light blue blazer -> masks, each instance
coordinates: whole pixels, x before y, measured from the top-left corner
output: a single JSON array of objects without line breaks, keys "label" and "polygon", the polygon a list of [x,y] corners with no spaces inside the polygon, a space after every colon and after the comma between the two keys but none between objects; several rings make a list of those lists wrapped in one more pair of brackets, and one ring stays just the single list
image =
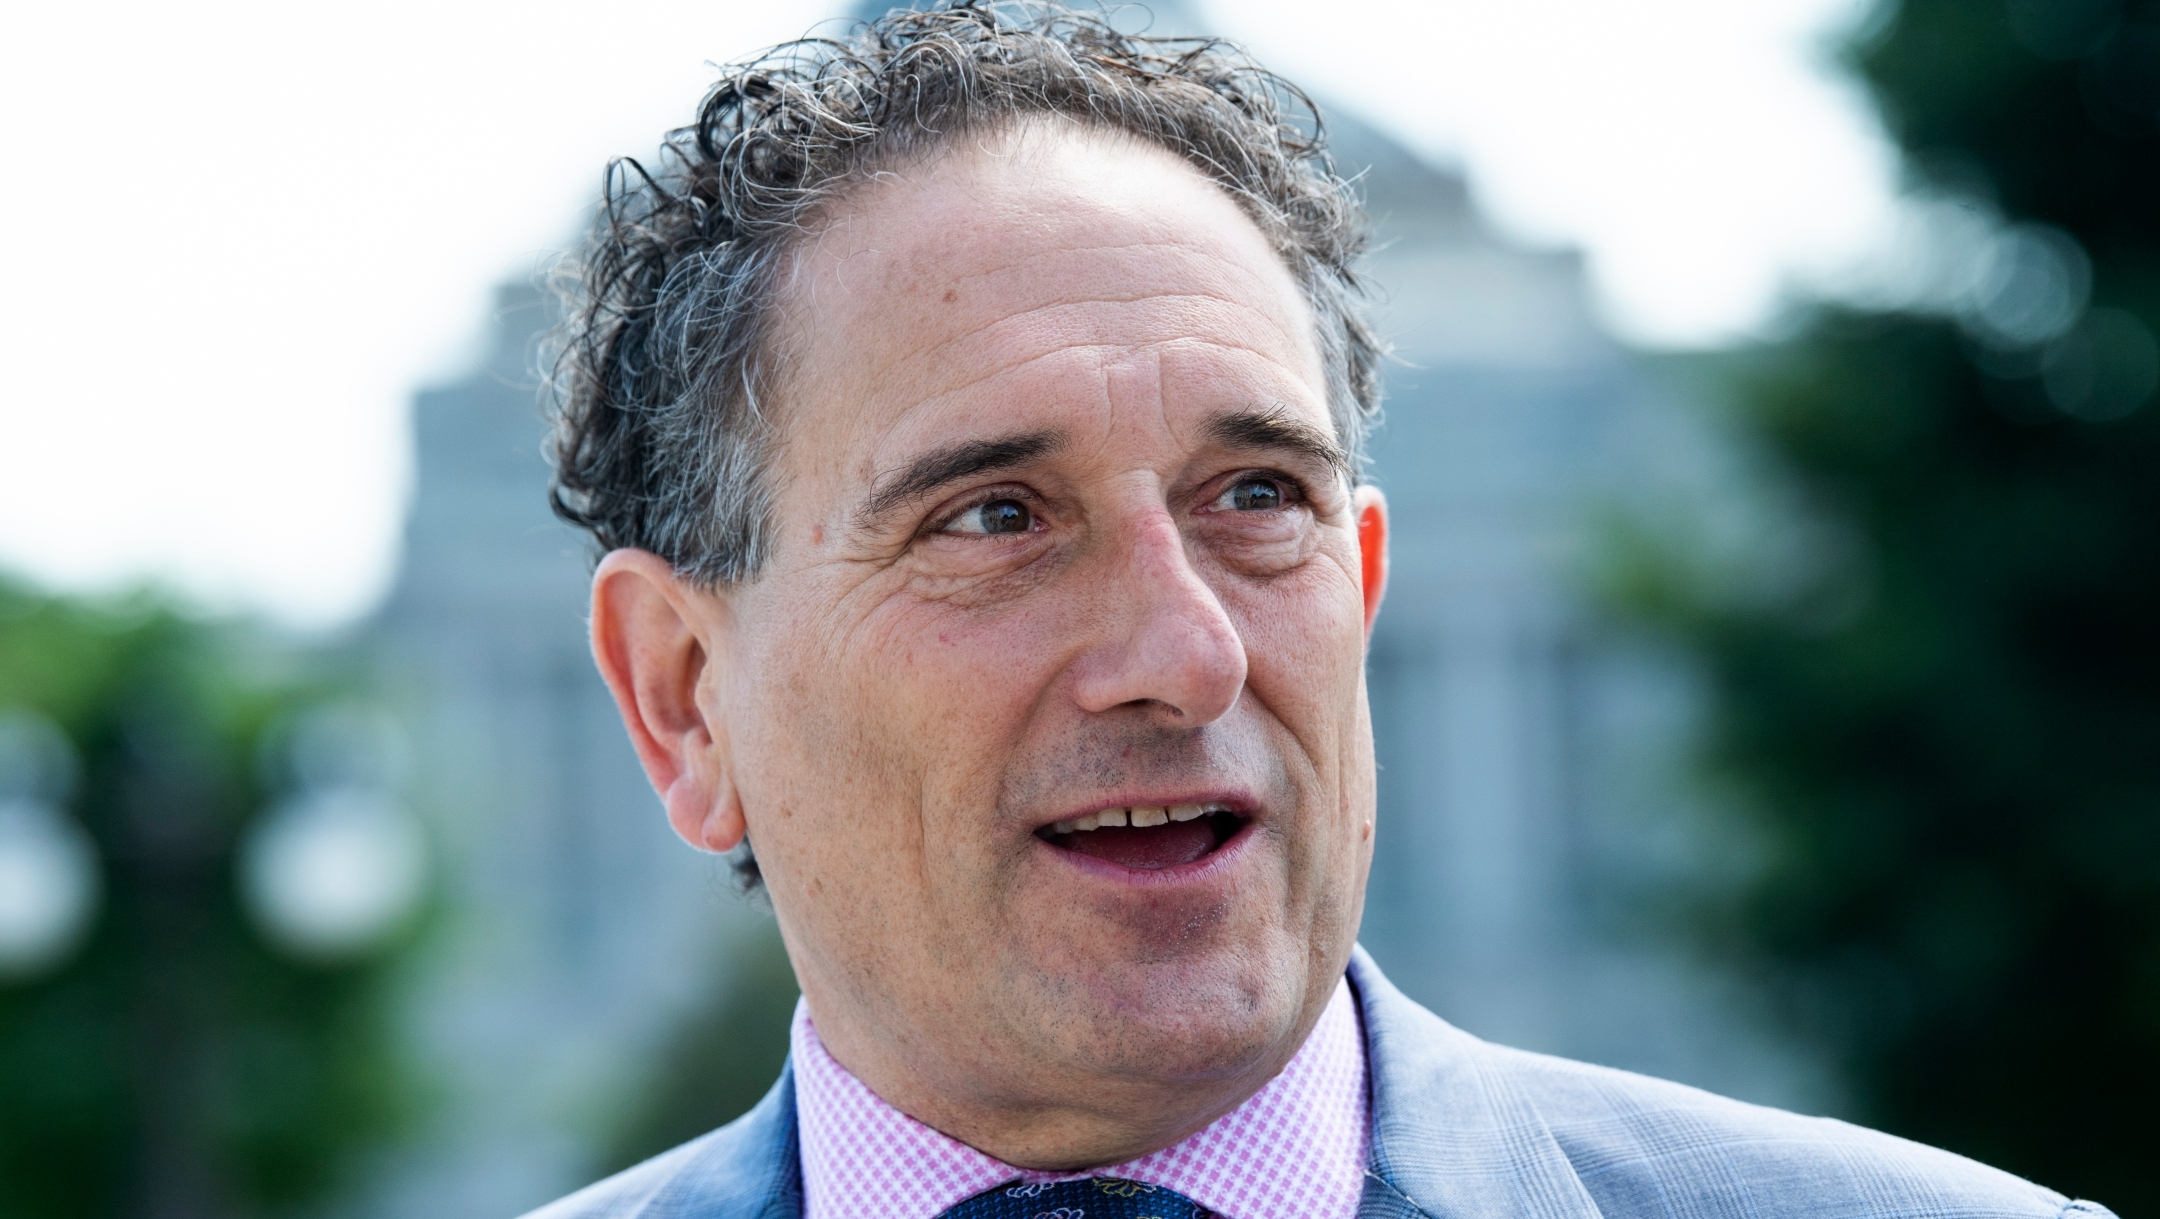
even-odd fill
[{"label": "light blue blazer", "polygon": [[[1942,1219],[2111,1218],[2110,1213],[1962,1157],[1830,1119],[1796,1116],[1633,1074],[1495,1046],[1454,1028],[1399,993],[1360,948],[1348,968],[1364,1021],[1373,1094],[1372,1147],[1359,1219]],[[791,1072],[784,1069],[772,1091],[742,1119],[533,1213],[526,1219],[800,1219],[804,1206]]]}]

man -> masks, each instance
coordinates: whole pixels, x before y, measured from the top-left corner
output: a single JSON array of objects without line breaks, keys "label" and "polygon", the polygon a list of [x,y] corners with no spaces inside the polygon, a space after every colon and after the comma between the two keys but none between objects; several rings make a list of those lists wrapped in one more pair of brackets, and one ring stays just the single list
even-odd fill
[{"label": "man", "polygon": [[1280,82],[1219,45],[1149,43],[1064,11],[965,7],[885,17],[847,45],[800,44],[728,73],[658,169],[618,175],[585,272],[556,444],[559,509],[599,539],[591,622],[594,653],[673,825],[693,846],[732,852],[767,889],[803,993],[789,1069],[759,1106],[736,1123],[539,1212],[547,1216],[1227,1216],[1723,1214],[2049,1216],[2104,1212],[1959,1158],[1856,1129],[1476,1042],[1404,999],[1353,946],[1374,839],[1374,764],[1362,656],[1385,583],[1386,503],[1357,477],[1379,354],[1355,307],[1361,216]]}]

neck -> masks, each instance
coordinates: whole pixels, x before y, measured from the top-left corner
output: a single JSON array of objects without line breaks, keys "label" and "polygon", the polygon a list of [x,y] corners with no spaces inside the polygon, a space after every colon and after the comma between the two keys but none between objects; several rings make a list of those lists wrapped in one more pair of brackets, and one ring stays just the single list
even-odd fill
[{"label": "neck", "polygon": [[[930,1127],[1014,1167],[1044,1172],[1071,1172],[1126,1162],[1177,1144],[1238,1107],[1278,1075],[1302,1047],[1333,994],[1332,986],[1311,997],[1292,1024],[1255,1045],[1208,1063],[1189,1046],[1172,1044],[1151,1063],[1145,1055],[1126,1055],[1114,1064],[1071,1063],[1053,1054],[1018,1052],[987,1054],[976,1044],[955,1055],[884,1023],[851,1019],[845,1002],[832,1002],[808,985],[805,990],[816,1033],[826,1052],[885,1102]],[[991,1058],[1015,1069],[984,1069]]]}]

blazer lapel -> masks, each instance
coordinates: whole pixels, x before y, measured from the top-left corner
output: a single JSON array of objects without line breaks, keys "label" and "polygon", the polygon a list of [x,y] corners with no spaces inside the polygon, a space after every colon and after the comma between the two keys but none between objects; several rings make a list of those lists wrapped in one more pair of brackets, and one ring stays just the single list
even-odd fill
[{"label": "blazer lapel", "polygon": [[[1599,1211],[1533,1105],[1512,1084],[1506,1064],[1493,1048],[1447,1024],[1394,989],[1361,947],[1354,950],[1348,973],[1363,1022],[1372,1095],[1372,1145],[1359,1219],[1597,1219]],[[624,1217],[639,1219],[801,1219],[803,1194],[791,1065],[753,1111],[687,1149],[682,1165]]]},{"label": "blazer lapel", "polygon": [[750,1112],[699,1142],[708,1142],[639,1207],[624,1218],[640,1219],[802,1219],[803,1189],[791,1063],[784,1067],[775,1085]]},{"label": "blazer lapel", "polygon": [[1360,1218],[1488,1219],[1497,1215],[1531,1219],[1596,1219],[1599,1211],[1533,1105],[1512,1084],[1504,1062],[1488,1045],[1450,1026],[1394,989],[1361,947],[1354,950],[1349,975],[1363,1017],[1372,1094],[1372,1151]]}]

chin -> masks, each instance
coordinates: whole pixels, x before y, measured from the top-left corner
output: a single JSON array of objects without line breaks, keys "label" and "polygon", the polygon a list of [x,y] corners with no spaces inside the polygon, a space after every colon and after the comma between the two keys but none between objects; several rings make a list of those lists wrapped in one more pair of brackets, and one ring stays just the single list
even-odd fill
[{"label": "chin", "polygon": [[1255,953],[1245,946],[1268,938],[1212,937],[1214,944],[1127,945],[1127,951],[1087,953],[1088,959],[1038,959],[1037,980],[1055,1014],[1048,1023],[1081,1066],[1107,1075],[1200,1080],[1240,1074],[1282,1051],[1306,1012],[1310,958],[1304,951]]}]

